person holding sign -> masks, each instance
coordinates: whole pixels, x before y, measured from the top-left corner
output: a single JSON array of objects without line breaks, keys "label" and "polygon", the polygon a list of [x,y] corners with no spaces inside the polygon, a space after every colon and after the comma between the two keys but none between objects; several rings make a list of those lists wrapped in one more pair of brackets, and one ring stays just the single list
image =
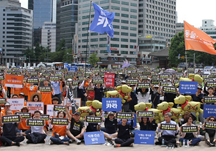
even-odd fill
[{"label": "person holding sign", "polygon": [[[50,121],[49,124],[50,129],[53,129],[53,133],[51,139],[50,137],[51,143],[52,144],[62,144],[69,145],[69,139],[70,138],[66,137],[66,133],[67,125],[51,125]],[[60,118],[65,118],[66,116],[65,112],[61,111],[60,110],[57,114],[57,118],[62,119]]]},{"label": "person holding sign", "polygon": [[[116,133],[117,129],[117,119],[115,119],[115,116],[113,112],[109,112],[106,119],[105,120],[104,124],[105,128],[103,128],[103,130],[106,134],[107,133],[112,136],[112,134]],[[102,131],[102,128],[101,129]]]},{"label": "person holding sign", "polygon": [[180,126],[180,132],[181,138],[178,140],[182,143],[190,142],[189,143],[189,145],[193,146],[198,145],[201,140],[200,138],[197,138],[197,135],[199,135],[199,126],[198,128],[198,132],[190,132],[189,133],[190,129],[188,129],[188,132],[182,132],[182,128],[185,126],[190,127],[190,126],[194,126],[196,125],[192,124],[193,122],[193,118],[191,115],[187,117],[186,120],[187,123],[183,124],[181,128]]},{"label": "person holding sign", "polygon": [[[205,134],[206,144],[208,144],[210,146],[215,146],[216,142],[216,130],[215,129],[207,128],[206,127],[206,123],[204,123],[202,129],[205,130]],[[211,123],[215,123],[216,122],[216,118],[213,116],[211,116],[207,118],[206,121],[207,122]]]},{"label": "person holding sign", "polygon": [[[21,143],[24,139],[24,137],[23,136],[19,136],[15,135],[17,134],[17,129],[19,122],[6,123],[2,123],[2,117],[0,117],[0,126],[4,127],[3,128],[3,133],[1,137],[0,138],[0,139],[5,146],[10,146],[15,145],[20,146],[20,141]],[[12,111],[11,110],[7,110],[5,111],[6,115],[7,116],[8,116],[12,115]]]},{"label": "person holding sign", "polygon": [[[42,95],[42,102],[44,102],[44,105],[52,104],[52,99],[51,101],[52,95],[54,92],[52,88],[51,87],[51,91],[49,92],[40,92]],[[49,82],[46,78],[43,82],[44,86],[45,87],[49,87]]]},{"label": "person holding sign", "polygon": [[27,91],[28,96],[27,94],[28,97],[28,101],[31,101],[31,96],[37,92],[38,89],[39,88],[32,83],[28,83],[30,84],[26,87]]},{"label": "person holding sign", "polygon": [[[18,129],[23,131],[23,135],[25,135],[29,133],[30,132],[30,128],[31,127],[27,126],[26,120],[28,119],[21,119],[21,121],[18,128],[20,128]],[[29,111],[29,110],[25,105],[21,110],[22,113],[28,113]]]},{"label": "person holding sign", "polygon": [[134,143],[134,139],[132,138],[130,138],[130,129],[133,128],[133,120],[131,120],[131,124],[130,125],[128,124],[127,123],[128,120],[126,119],[122,119],[121,124],[118,125],[118,132],[117,139],[115,139],[115,143],[118,144],[113,146],[116,147],[123,147],[128,146],[132,147],[133,146],[132,143]]},{"label": "person holding sign", "polygon": [[137,96],[138,102],[138,103],[142,102],[147,103],[149,103],[150,91],[148,87],[148,89],[144,88],[138,88],[140,89],[136,89]]},{"label": "person holding sign", "polygon": [[[177,147],[176,142],[175,136],[177,132],[178,134],[178,126],[176,122],[171,120],[172,114],[170,113],[166,113],[164,116],[165,121],[161,122],[162,123],[158,125],[158,132],[161,132],[162,131],[161,137],[159,137],[157,142],[154,144],[159,145],[163,145],[161,144],[166,145],[173,146]],[[161,126],[162,124],[166,124],[175,125],[175,130],[163,130],[160,128],[162,128]],[[165,143],[162,143],[163,142]]]},{"label": "person holding sign", "polygon": [[[46,133],[45,135],[44,128],[45,124],[42,126],[30,126],[31,128],[31,133],[26,135],[26,138],[28,139],[27,143],[29,144],[30,143],[38,144],[36,143],[42,143],[46,142],[44,140],[46,137]],[[39,111],[35,111],[34,114],[33,119],[40,119],[41,115],[41,112]]]},{"label": "person holding sign", "polygon": [[138,118],[140,127],[140,130],[153,131],[155,131],[157,127],[157,124],[156,124],[154,119],[153,118],[141,117],[143,118]]},{"label": "person holding sign", "polygon": [[10,110],[10,106],[11,106],[9,102],[7,102],[6,101],[5,106],[3,110],[1,110],[1,116],[0,117],[5,116],[6,115],[6,111],[9,110]]}]

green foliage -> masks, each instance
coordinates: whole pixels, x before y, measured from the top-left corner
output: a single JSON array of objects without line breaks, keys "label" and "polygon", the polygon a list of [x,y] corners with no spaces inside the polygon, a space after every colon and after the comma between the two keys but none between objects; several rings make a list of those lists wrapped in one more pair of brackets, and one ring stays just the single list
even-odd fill
[{"label": "green foliage", "polygon": [[90,55],[89,60],[89,65],[90,63],[93,68],[95,66],[98,61],[99,63],[99,58],[98,58],[96,53],[94,53]]}]

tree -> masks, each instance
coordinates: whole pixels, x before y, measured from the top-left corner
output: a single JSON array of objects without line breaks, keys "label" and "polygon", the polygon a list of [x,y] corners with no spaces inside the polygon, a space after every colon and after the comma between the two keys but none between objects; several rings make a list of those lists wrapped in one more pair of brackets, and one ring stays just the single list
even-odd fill
[{"label": "tree", "polygon": [[98,58],[96,53],[94,53],[90,55],[89,60],[89,65],[90,63],[92,67],[96,65],[96,64],[99,60],[99,58]]}]

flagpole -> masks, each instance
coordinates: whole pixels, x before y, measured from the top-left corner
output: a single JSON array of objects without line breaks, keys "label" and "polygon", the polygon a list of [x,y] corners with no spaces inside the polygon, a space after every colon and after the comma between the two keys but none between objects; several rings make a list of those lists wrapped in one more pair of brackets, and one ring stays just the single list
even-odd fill
[{"label": "flagpole", "polygon": [[[185,53],[186,65],[186,71],[187,69],[188,70],[187,57],[187,53],[186,46],[185,44]],[[185,20],[184,22],[184,39],[185,37]],[[187,71],[187,76],[188,75],[188,71]]]},{"label": "flagpole", "polygon": [[86,70],[87,56],[88,45],[89,39],[89,33],[90,31],[89,30],[91,18],[91,5],[92,1],[90,1],[90,6],[89,19],[88,27],[87,34],[87,39],[86,52],[85,65],[85,78],[86,76]]}]

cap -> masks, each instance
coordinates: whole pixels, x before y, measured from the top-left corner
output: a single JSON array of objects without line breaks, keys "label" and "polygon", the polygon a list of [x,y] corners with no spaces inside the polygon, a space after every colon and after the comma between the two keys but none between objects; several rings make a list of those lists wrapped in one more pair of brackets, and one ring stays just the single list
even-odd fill
[{"label": "cap", "polygon": [[114,115],[114,111],[113,113],[112,111],[107,114],[109,115]]},{"label": "cap", "polygon": [[75,112],[74,115],[79,115],[80,116],[81,115],[80,112]]},{"label": "cap", "polygon": [[126,84],[126,82],[127,81],[123,80],[120,82]]},{"label": "cap", "polygon": [[10,106],[10,104],[11,103],[7,102],[6,101],[5,106]]},{"label": "cap", "polygon": [[69,82],[72,82],[72,79],[70,78],[66,80]]},{"label": "cap", "polygon": [[22,92],[20,93],[18,94],[24,96],[26,95]]},{"label": "cap", "polygon": [[203,88],[199,85],[198,84],[197,89],[201,89]]},{"label": "cap", "polygon": [[159,87],[159,85],[154,85],[154,87]]}]

